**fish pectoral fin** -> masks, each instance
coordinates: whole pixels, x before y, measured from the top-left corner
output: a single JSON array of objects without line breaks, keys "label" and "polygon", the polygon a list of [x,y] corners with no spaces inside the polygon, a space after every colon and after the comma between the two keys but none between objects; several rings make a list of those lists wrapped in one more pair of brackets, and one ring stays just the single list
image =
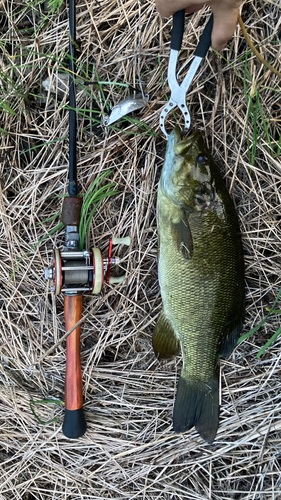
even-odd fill
[{"label": "fish pectoral fin", "polygon": [[179,353],[180,349],[180,342],[174,331],[172,326],[170,322],[167,318],[163,310],[162,309],[153,334],[152,343],[155,354],[158,358],[164,359],[168,359],[174,357]]},{"label": "fish pectoral fin", "polygon": [[193,241],[189,223],[187,215],[184,210],[180,222],[172,222],[172,226],[173,226],[176,237],[178,250],[180,251],[185,259],[190,259],[193,254]]}]

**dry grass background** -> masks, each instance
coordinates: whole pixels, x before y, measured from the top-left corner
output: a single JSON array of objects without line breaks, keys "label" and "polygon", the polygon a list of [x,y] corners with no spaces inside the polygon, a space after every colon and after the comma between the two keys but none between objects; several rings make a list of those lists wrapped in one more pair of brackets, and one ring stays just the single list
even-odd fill
[{"label": "dry grass background", "polygon": [[[228,360],[221,362],[221,412],[219,432],[214,443],[207,446],[194,430],[182,435],[172,433],[172,411],[181,359],[158,363],[151,348],[151,336],[161,305],[157,274],[156,192],[166,144],[158,130],[159,113],[165,102],[171,21],[163,20],[156,14],[152,1],[119,0],[77,1],[77,37],[80,47],[78,69],[92,79],[94,66],[100,80],[138,85],[139,71],[144,88],[150,95],[149,104],[134,116],[144,125],[124,121],[105,133],[92,119],[101,119],[95,112],[105,111],[103,93],[96,87],[78,87],[79,124],[78,153],[80,186],[85,191],[98,172],[110,168],[120,194],[104,203],[94,218],[90,236],[91,242],[105,250],[110,236],[132,235],[132,246],[120,252],[129,277],[124,284],[106,289],[100,297],[85,297],[81,347],[85,406],[88,429],[84,437],[74,442],[63,437],[59,422],[40,427],[30,411],[29,401],[47,397],[64,399],[65,344],[59,344],[46,355],[64,333],[63,299],[52,297],[44,279],[44,267],[50,262],[53,245],[61,245],[63,232],[50,235],[27,255],[28,250],[51,231],[59,219],[47,220],[61,210],[61,195],[67,191],[68,129],[67,97],[44,92],[42,82],[67,65],[68,39],[67,11],[65,6],[40,26],[44,16],[40,7],[17,0],[2,0],[0,4],[1,126],[0,162],[1,168],[0,214],[1,290],[0,441],[1,500],[125,499],[204,500],[211,499],[276,500],[281,498],[280,451],[281,414],[280,337],[261,359],[256,358],[258,350],[280,326],[280,316],[273,314],[260,330],[237,348]],[[256,62],[238,28],[222,58],[211,51],[199,70],[187,101],[192,114],[192,124],[202,130],[236,203],[245,249],[247,300],[244,333],[261,321],[280,289],[280,182],[281,166],[276,145],[281,131],[280,80]],[[248,31],[263,55],[280,70],[281,11],[274,3],[254,0],[244,4],[242,15]],[[207,8],[187,19],[181,61],[185,61],[192,54],[208,13]],[[126,94],[121,87],[103,86],[107,101],[116,105]],[[37,412],[44,419],[63,415],[63,407],[43,405]],[[264,115],[264,123],[255,96],[251,115],[249,99],[256,89]],[[272,144],[269,148],[264,124],[268,129]],[[249,160],[248,151],[255,156],[254,165]],[[256,136],[256,125],[262,131]]]}]

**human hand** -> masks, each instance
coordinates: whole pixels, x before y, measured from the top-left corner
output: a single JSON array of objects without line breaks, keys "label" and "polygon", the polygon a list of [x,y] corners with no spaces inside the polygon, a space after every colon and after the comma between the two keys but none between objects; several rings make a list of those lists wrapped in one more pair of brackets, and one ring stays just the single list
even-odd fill
[{"label": "human hand", "polygon": [[169,17],[179,10],[185,9],[186,13],[191,13],[196,12],[202,8],[205,3],[211,7],[214,15],[214,21],[212,33],[212,46],[215,50],[220,51],[225,47],[229,39],[233,36],[236,26],[239,12],[239,8],[242,4],[242,0],[208,0],[202,4],[202,0],[155,0],[156,7],[159,13],[164,17]]}]

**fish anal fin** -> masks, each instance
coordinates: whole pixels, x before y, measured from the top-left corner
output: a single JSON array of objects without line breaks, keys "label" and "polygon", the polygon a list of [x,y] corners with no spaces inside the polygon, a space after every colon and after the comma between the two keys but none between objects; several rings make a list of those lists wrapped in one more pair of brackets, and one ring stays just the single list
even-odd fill
[{"label": "fish anal fin", "polygon": [[173,416],[173,427],[175,432],[184,432],[195,426],[196,429],[202,438],[208,443],[212,443],[216,436],[219,420],[219,387],[217,378],[213,378],[207,381],[188,380],[181,376],[179,381]]},{"label": "fish anal fin", "polygon": [[230,323],[227,328],[227,332],[222,339],[220,349],[219,356],[224,358],[228,357],[236,346],[238,341],[243,324],[244,316],[244,304],[241,309],[242,309],[241,314],[235,316]]},{"label": "fish anal fin", "polygon": [[152,342],[153,348],[156,356],[162,359],[167,359],[175,357],[179,353],[180,349],[180,342],[174,331],[170,322],[163,311],[162,311],[157,322],[153,335]]}]

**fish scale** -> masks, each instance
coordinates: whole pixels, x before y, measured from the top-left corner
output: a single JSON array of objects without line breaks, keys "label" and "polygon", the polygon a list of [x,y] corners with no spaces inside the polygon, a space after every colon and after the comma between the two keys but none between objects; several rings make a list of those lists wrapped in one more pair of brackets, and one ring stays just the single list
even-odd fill
[{"label": "fish scale", "polygon": [[180,132],[176,129],[169,137],[165,161],[158,188],[157,216],[159,241],[158,262],[158,271],[163,307],[153,338],[153,346],[157,356],[166,358],[177,353],[180,347],[183,355],[183,366],[174,409],[174,430],[185,431],[195,426],[203,438],[208,442],[212,442],[216,435],[218,424],[218,360],[219,354],[228,355],[236,345],[243,322],[245,293],[243,252],[237,217],[233,203],[217,169],[198,132],[180,142]]},{"label": "fish scale", "polygon": [[[161,244],[166,250],[160,253],[159,264],[160,272],[160,287],[164,292],[162,296],[164,309],[168,318],[172,320],[175,332],[182,340],[182,348],[186,367],[185,372],[189,372],[194,376],[202,376],[202,370],[207,371],[207,364],[212,374],[214,371],[214,360],[209,356],[212,352],[217,357],[220,339],[215,330],[211,332],[210,325],[215,306],[216,295],[215,290],[219,285],[218,276],[208,280],[202,276],[202,262],[198,261],[196,247],[194,251],[194,258],[187,262],[182,256],[181,252],[172,245],[172,234],[166,244],[161,238]],[[223,333],[224,323],[220,315],[216,323],[216,330]],[[205,338],[205,345],[198,350],[198,346],[207,330],[209,336]],[[216,257],[209,253],[207,262],[211,261]],[[168,292],[165,293],[165,283],[169,283]],[[159,215],[159,227],[161,233],[161,215]],[[171,204],[171,211],[175,211],[173,204]],[[180,273],[175,273],[176,266]],[[199,287],[200,280],[204,280]],[[182,279],[186,274],[186,280]],[[187,359],[191,359],[190,364]]]}]

